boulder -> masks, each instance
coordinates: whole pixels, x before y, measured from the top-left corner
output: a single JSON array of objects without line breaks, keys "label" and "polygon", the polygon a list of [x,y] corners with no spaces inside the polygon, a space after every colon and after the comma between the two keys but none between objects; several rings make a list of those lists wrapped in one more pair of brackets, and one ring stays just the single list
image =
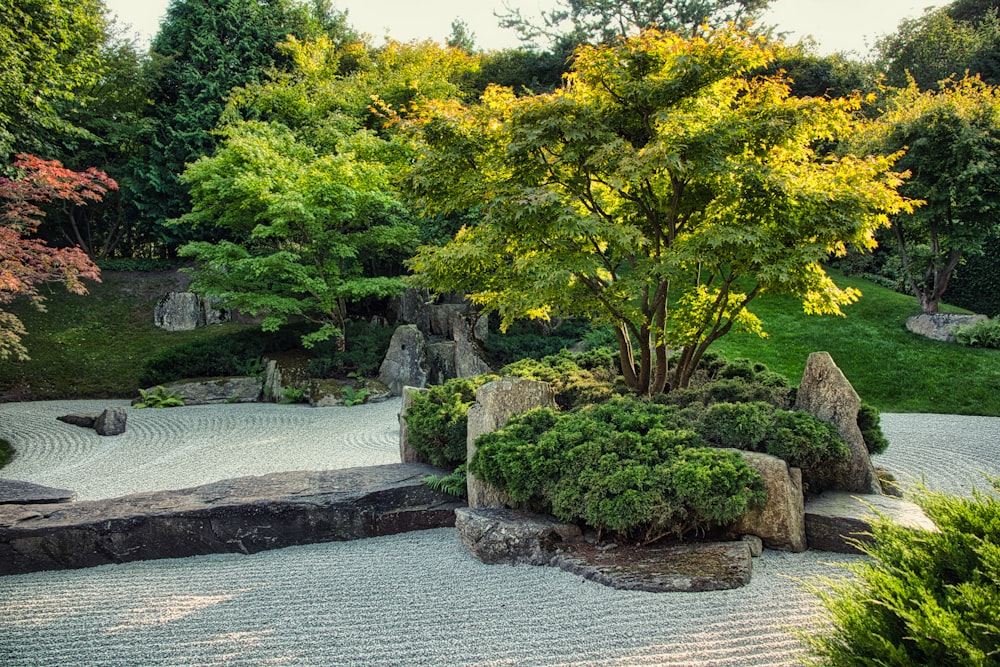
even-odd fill
[{"label": "boulder", "polygon": [[422,332],[430,332],[429,313],[428,309],[433,301],[428,290],[420,288],[407,288],[403,293],[393,299],[393,306],[396,316],[396,321],[403,324],[413,324]]},{"label": "boulder", "polygon": [[473,337],[473,324],[464,316],[458,313],[452,313],[449,327],[456,345],[454,353],[455,363],[455,377],[472,377],[491,373],[492,369],[484,359],[479,347]]},{"label": "boulder", "polygon": [[0,505],[54,504],[74,501],[77,495],[75,491],[44,486],[28,482],[0,478]]},{"label": "boulder", "polygon": [[347,405],[348,400],[352,392],[355,392],[354,401],[358,400],[364,392],[363,403],[378,402],[386,400],[389,396],[389,389],[383,384],[374,380],[365,380],[360,383],[350,381],[342,382],[331,379],[314,379],[309,382],[308,402],[313,407],[330,407]]},{"label": "boulder", "polygon": [[456,527],[460,541],[478,560],[488,564],[516,564],[549,565],[558,547],[567,542],[581,539],[581,531],[576,525],[559,522],[553,518],[522,511],[502,508],[457,508],[456,513]]},{"label": "boulder", "polygon": [[824,421],[833,424],[849,447],[850,457],[846,473],[838,489],[853,492],[878,494],[882,491],[862,435],[857,423],[857,417],[861,401],[856,391],[827,352],[814,352],[809,356],[797,394],[796,407]]},{"label": "boulder", "polygon": [[896,497],[881,495],[861,495],[844,492],[832,492],[828,491],[808,501],[805,505],[805,526],[810,549],[844,553],[862,553],[856,542],[871,543],[872,539],[870,532],[876,517],[881,516],[900,526],[914,530],[938,532],[938,528],[926,515],[920,506]]},{"label": "boulder", "polygon": [[219,307],[223,300],[221,297],[205,297],[201,299],[202,319],[205,326],[231,321],[231,315],[229,309]]},{"label": "boulder", "polygon": [[401,463],[427,463],[416,450],[409,445],[408,438],[408,425],[406,421],[406,415],[407,411],[413,404],[415,395],[428,392],[427,388],[408,387],[403,387],[402,396],[402,404],[399,416],[400,450]]},{"label": "boulder", "polygon": [[759,537],[765,546],[771,549],[794,552],[801,552],[807,550],[801,471],[797,468],[790,468],[783,459],[760,453],[741,451],[744,460],[762,475],[769,498],[764,506],[750,509],[726,529],[730,535],[751,535]]},{"label": "boulder", "polygon": [[184,401],[185,405],[194,405],[228,403],[241,403],[256,402],[260,400],[263,388],[264,379],[253,377],[224,377],[193,381],[182,381],[164,385],[164,389],[169,393],[178,394]]},{"label": "boulder", "polygon": [[125,433],[127,425],[127,410],[123,407],[112,407],[103,411],[97,418],[93,427],[100,436],[115,436]]},{"label": "boulder", "polygon": [[310,381],[309,364],[313,357],[311,353],[299,350],[271,353],[264,360],[264,378],[262,391],[264,399],[273,402],[280,402],[285,399],[285,389],[289,388],[304,391],[308,388]]},{"label": "boulder", "polygon": [[[476,451],[475,441],[479,436],[499,429],[514,415],[539,407],[555,407],[554,394],[547,383],[512,377],[505,377],[480,386],[476,393],[476,403],[469,407],[467,418],[467,460],[471,461]],[[483,482],[470,473],[467,477],[469,507],[505,507],[509,500],[505,493]]]},{"label": "boulder", "polygon": [[397,328],[390,342],[388,351],[379,371],[379,381],[388,386],[392,396],[400,396],[404,386],[422,387],[427,385],[429,370],[425,340],[424,336],[415,325],[404,325]]},{"label": "boulder", "polygon": [[470,312],[471,308],[468,303],[443,303],[429,306],[429,315],[430,335],[456,339],[454,326],[457,321],[464,321],[466,315]]},{"label": "boulder", "polygon": [[188,489],[140,494],[113,499],[48,505],[0,505],[0,575],[55,569],[77,568],[139,560],[186,557],[214,553],[250,553],[296,545],[356,539],[454,525],[456,504],[452,498],[427,486],[422,479],[442,472],[432,466],[399,464],[317,472],[288,472],[227,480]]},{"label": "boulder", "polygon": [[100,414],[101,413],[76,413],[56,417],[57,420],[71,425],[87,428],[93,428]]},{"label": "boulder", "polygon": [[457,377],[456,356],[457,343],[450,340],[445,341],[437,340],[428,343],[426,347],[428,362],[428,384],[434,385],[443,383],[449,379]]},{"label": "boulder", "polygon": [[906,319],[906,328],[913,333],[935,340],[954,343],[956,339],[953,332],[954,328],[960,326],[969,326],[978,322],[988,319],[986,315],[976,314],[938,313],[922,313]]},{"label": "boulder", "polygon": [[181,331],[192,330],[204,325],[204,313],[200,298],[192,292],[169,292],[159,300],[154,309],[154,322],[156,326],[171,331]]}]

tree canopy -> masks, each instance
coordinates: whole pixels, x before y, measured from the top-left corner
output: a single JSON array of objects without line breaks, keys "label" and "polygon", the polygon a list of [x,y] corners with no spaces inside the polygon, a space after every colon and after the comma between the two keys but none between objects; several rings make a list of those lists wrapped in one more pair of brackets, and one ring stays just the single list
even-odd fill
[{"label": "tree canopy", "polygon": [[[909,205],[897,191],[901,178],[891,170],[895,158],[834,154],[828,147],[854,130],[857,101],[791,97],[784,79],[751,75],[775,57],[770,46],[741,32],[717,31],[689,39],[648,30],[611,46],[581,48],[566,86],[551,94],[517,97],[509,90],[491,87],[479,105],[466,107],[455,102],[429,103],[418,129],[422,152],[410,180],[416,202],[430,212],[477,210],[480,218],[443,247],[422,247],[411,265],[419,283],[440,291],[465,290],[475,303],[500,314],[504,327],[518,318],[584,317],[615,326],[624,380],[635,392],[647,394],[684,386],[711,342],[732,330],[761,331],[761,324],[746,307],[764,292],[798,294],[807,313],[836,313],[859,294],[836,287],[820,263],[850,246],[870,250],[876,230]],[[681,350],[673,368],[667,368],[670,349]]]}]

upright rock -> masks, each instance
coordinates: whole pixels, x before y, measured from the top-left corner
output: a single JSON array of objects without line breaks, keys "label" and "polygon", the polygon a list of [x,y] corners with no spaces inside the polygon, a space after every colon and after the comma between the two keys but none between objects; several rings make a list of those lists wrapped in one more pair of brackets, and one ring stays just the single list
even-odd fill
[{"label": "upright rock", "polygon": [[95,422],[94,427],[97,433],[102,436],[113,436],[125,433],[127,422],[127,412],[125,408],[121,407],[113,407],[105,410],[99,415]]},{"label": "upright rock", "polygon": [[[501,428],[513,416],[538,407],[556,407],[553,392],[547,383],[513,377],[505,377],[480,386],[476,393],[476,403],[469,407],[467,434],[467,460],[471,461],[477,449],[475,442],[478,437]],[[505,507],[509,499],[505,493],[485,483],[469,473],[467,477],[468,507]]]},{"label": "upright rock", "polygon": [[797,394],[796,407],[807,412],[817,418],[834,425],[850,449],[850,458],[845,478],[839,486],[841,490],[880,495],[882,491],[857,421],[861,401],[858,394],[827,352],[814,352],[809,356]]},{"label": "upright rock", "polygon": [[183,331],[192,330],[204,325],[204,315],[200,298],[192,292],[168,292],[156,305],[154,309],[154,322],[156,326],[171,331]]},{"label": "upright rock", "polygon": [[801,470],[797,468],[791,468],[781,459],[761,453],[742,451],[740,453],[746,462],[760,473],[764,480],[768,497],[766,505],[749,510],[728,528],[728,532],[734,535],[751,535],[759,537],[768,548],[793,552],[804,552],[807,547]]},{"label": "upright rock", "polygon": [[388,351],[379,371],[379,381],[388,386],[393,396],[400,396],[404,386],[423,387],[428,383],[429,371],[425,339],[416,325],[404,325],[397,328],[390,342]]}]

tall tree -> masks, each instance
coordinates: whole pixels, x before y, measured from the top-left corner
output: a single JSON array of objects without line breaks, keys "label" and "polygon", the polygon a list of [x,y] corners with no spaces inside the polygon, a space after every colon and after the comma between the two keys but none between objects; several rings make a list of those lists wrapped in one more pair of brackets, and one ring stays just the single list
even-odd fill
[{"label": "tall tree", "polygon": [[912,174],[901,190],[908,196],[925,202],[921,207],[895,216],[893,227],[908,283],[926,313],[935,313],[952,277],[963,258],[981,252],[985,241],[1000,234],[1000,89],[986,85],[977,78],[967,78],[932,91],[920,91],[915,83],[890,95],[884,112],[863,136],[864,147],[888,154],[905,150],[897,165]]},{"label": "tall tree", "polygon": [[[429,105],[419,131],[424,144],[410,180],[417,202],[431,212],[480,210],[481,222],[464,229],[445,247],[423,247],[411,263],[419,283],[440,291],[462,290],[487,310],[498,311],[505,327],[518,318],[586,317],[615,327],[625,383],[639,394],[686,386],[707,347],[732,330],[761,331],[761,322],[746,309],[760,293],[790,293],[799,296],[807,313],[836,313],[859,294],[839,289],[824,272],[820,263],[850,246],[870,250],[875,230],[888,223],[886,214],[906,209],[890,159],[836,155],[823,148],[854,130],[856,101],[791,97],[783,79],[752,75],[775,57],[770,47],[743,33],[720,31],[689,39],[649,31],[611,46],[581,48],[566,86],[552,94],[518,97],[508,90],[490,88],[480,105],[466,108],[454,103]],[[680,349],[679,363],[668,369],[670,349]]]},{"label": "tall tree", "polygon": [[[48,161],[27,155],[19,155],[13,166],[19,177],[13,179],[0,176],[0,305],[6,305],[18,298],[26,299],[41,310],[44,298],[37,289],[41,283],[62,282],[71,293],[86,294],[82,279],[98,280],[98,269],[79,248],[57,249],[49,247],[42,241],[31,237],[45,213],[44,207],[55,206],[70,209],[100,201],[107,191],[117,189],[117,184],[104,173],[92,168],[80,173],[66,169],[57,161]],[[27,359],[27,351],[20,341],[25,332],[23,325],[15,315],[0,308],[0,359],[16,358]]]},{"label": "tall tree", "polygon": [[744,27],[757,18],[772,0],[558,0],[555,9],[541,12],[541,23],[527,18],[517,9],[504,4],[505,12],[497,15],[501,27],[514,29],[522,40],[530,42],[543,38],[554,44],[569,40],[573,45],[605,43],[634,34],[642,29],[651,28],[694,35],[700,31],[703,25],[722,27],[730,23],[736,23]]},{"label": "tall tree", "polygon": [[106,25],[103,0],[0,0],[0,103],[0,164],[9,165],[16,152],[50,155],[62,152],[57,142],[61,137],[86,135],[85,131],[67,119],[63,112],[67,101],[73,101],[79,89],[91,85],[99,78],[100,66],[99,50],[105,39]]}]

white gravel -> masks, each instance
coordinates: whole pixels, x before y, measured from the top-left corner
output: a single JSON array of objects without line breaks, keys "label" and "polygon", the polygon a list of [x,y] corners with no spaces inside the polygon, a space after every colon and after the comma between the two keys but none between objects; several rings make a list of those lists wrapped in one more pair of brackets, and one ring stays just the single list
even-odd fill
[{"label": "white gravel", "polygon": [[[0,666],[291,665],[791,665],[801,650],[793,631],[816,622],[818,607],[799,581],[839,573],[827,563],[851,561],[853,557],[822,553],[790,554],[768,551],[754,563],[753,582],[740,590],[694,594],[658,594],[615,591],[551,568],[487,566],[467,555],[451,530],[442,529],[360,541],[304,546],[246,556],[229,554],[0,577]],[[129,433],[111,439],[53,421],[59,413],[97,410],[115,402],[6,404],[0,407],[0,430],[20,451],[4,476],[80,490],[81,497],[95,498],[163,488],[178,488],[238,475],[398,462],[397,402],[351,408],[312,409],[294,406],[235,405],[129,412]],[[982,482],[975,469],[1000,476],[1000,419],[917,415],[882,415],[891,448],[878,462],[900,475],[925,475],[929,486],[959,492]]]}]

